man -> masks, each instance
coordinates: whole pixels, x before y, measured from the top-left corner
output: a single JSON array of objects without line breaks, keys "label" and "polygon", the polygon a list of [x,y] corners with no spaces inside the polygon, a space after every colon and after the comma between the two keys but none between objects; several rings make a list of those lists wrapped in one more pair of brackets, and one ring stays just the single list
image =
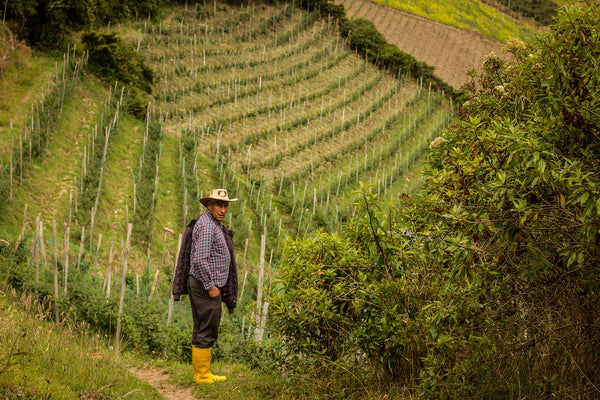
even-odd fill
[{"label": "man", "polygon": [[[237,272],[232,238],[234,233],[223,226],[222,222],[228,210],[229,203],[238,199],[229,199],[226,189],[214,189],[199,201],[208,209],[196,221],[191,236],[191,246],[189,252],[189,276],[187,280],[187,291],[190,297],[193,320],[192,351],[192,363],[194,371],[194,382],[201,383],[211,383],[227,380],[224,376],[213,375],[210,371],[211,355],[211,350],[217,338],[221,317],[221,301],[225,302],[230,313],[234,310],[237,300]],[[179,295],[184,293],[180,285],[174,282],[173,289],[174,296],[179,300]],[[178,266],[179,271],[181,258],[185,259],[184,245],[182,244]],[[176,271],[175,281],[178,277],[186,274]]]}]

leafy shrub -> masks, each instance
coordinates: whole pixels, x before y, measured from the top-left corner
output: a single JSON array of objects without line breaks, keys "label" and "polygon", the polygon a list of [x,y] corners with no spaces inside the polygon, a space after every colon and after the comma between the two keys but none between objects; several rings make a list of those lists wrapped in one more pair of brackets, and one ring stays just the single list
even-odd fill
[{"label": "leafy shrub", "polygon": [[485,62],[483,72],[470,86],[470,97],[461,110],[461,120],[431,144],[425,187],[417,199],[402,200],[383,211],[378,208],[375,197],[364,187],[356,201],[353,217],[344,225],[341,236],[319,233],[287,243],[285,264],[281,265],[281,286],[274,307],[275,324],[287,348],[300,354],[289,361],[328,368],[338,374],[348,367],[348,376],[368,377],[381,372],[386,381],[415,385],[417,395],[424,398],[595,398],[597,394],[597,344],[600,338],[599,288],[600,198],[600,119],[596,111],[600,94],[600,79],[595,69],[600,52],[600,9],[595,5],[584,8],[571,8],[559,13],[557,24],[530,46],[515,40],[506,45],[516,61],[508,66],[491,54]]},{"label": "leafy shrub", "polygon": [[130,87],[127,98],[125,99],[126,103],[126,109],[129,114],[140,120],[144,120],[147,114],[149,101],[149,97],[147,93],[140,89],[136,87]]},{"label": "leafy shrub", "polygon": [[62,49],[66,48],[72,34],[82,30],[96,28],[104,25],[110,21],[114,22],[128,18],[153,15],[159,12],[161,8],[172,2],[167,0],[150,0],[140,1],[129,0],[116,2],[107,0],[89,1],[26,0],[5,2],[3,9],[10,29],[18,35],[21,40],[25,40],[32,46],[38,49],[49,50]]},{"label": "leafy shrub", "polygon": [[143,120],[146,115],[154,78],[154,73],[145,63],[144,59],[129,46],[122,41],[116,34],[102,34],[95,32],[88,32],[82,36],[82,41],[89,51],[89,68],[108,83],[112,84],[116,81],[127,86],[125,102],[125,109],[134,117]]},{"label": "leafy shrub", "polygon": [[355,206],[355,217],[345,225],[341,236],[317,232],[308,238],[287,241],[285,251],[286,258],[281,268],[281,286],[273,303],[276,328],[283,338],[285,345],[306,361],[339,371],[341,365],[355,365],[361,374],[379,374],[408,382],[412,371],[406,368],[407,361],[418,363],[416,350],[419,337],[414,331],[418,299],[413,299],[410,292],[415,288],[407,288],[408,281],[406,260],[397,258],[397,247],[409,239],[406,235],[392,233],[398,229],[396,220],[377,208],[374,195],[364,189]]},{"label": "leafy shrub", "polygon": [[558,6],[553,0],[500,0],[499,3],[509,8],[520,15],[530,18],[532,18],[539,23],[546,26],[552,24],[553,20],[556,16],[558,11]]},{"label": "leafy shrub", "polygon": [[119,38],[115,33],[107,34],[102,34],[95,32],[88,32],[82,36],[82,41],[89,51],[89,66],[92,71],[111,84],[117,81],[139,88],[147,93],[151,93],[154,76],[152,71],[145,63],[141,56]]},{"label": "leafy shrub", "polygon": [[379,59],[383,65],[387,65],[395,71],[399,71],[404,70],[411,71],[416,59],[407,53],[403,52],[393,45],[386,44],[381,47],[379,55]]},{"label": "leafy shrub", "polygon": [[357,50],[361,53],[364,54],[366,59],[372,62],[376,60],[381,47],[385,45],[386,43],[385,39],[372,22],[368,20],[360,18],[355,20],[349,21],[343,28],[342,33],[347,31],[347,35],[351,48]]},{"label": "leafy shrub", "polygon": [[[567,397],[579,392],[591,396],[591,389],[583,380],[597,380],[597,373],[592,367],[591,346],[600,336],[598,324],[585,322],[600,320],[596,309],[585,306],[600,300],[597,288],[599,255],[598,248],[600,221],[598,198],[599,117],[590,110],[596,107],[600,82],[592,71],[598,57],[599,15],[597,5],[585,9],[573,8],[560,13],[557,24],[530,47],[516,40],[506,45],[517,61],[507,67],[492,54],[484,64],[484,72],[471,87],[470,99],[461,110],[462,122],[444,135],[432,149],[427,191],[428,197],[441,222],[436,227],[448,255],[438,283],[439,299],[428,308],[427,320],[442,329],[444,340],[440,342],[438,333],[429,344],[422,374],[422,389],[432,397],[437,393],[462,397],[476,393],[482,397],[513,395],[517,390],[538,398],[559,393]],[[496,376],[509,376],[509,382],[495,382]],[[557,365],[567,366],[549,377],[545,371],[557,371]],[[443,319],[451,316],[450,324]]]}]

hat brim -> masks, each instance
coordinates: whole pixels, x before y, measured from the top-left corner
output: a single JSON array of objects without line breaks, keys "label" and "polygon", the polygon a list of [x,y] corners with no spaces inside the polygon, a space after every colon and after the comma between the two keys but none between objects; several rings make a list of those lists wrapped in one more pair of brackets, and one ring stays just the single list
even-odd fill
[{"label": "hat brim", "polygon": [[227,203],[232,202],[238,201],[238,198],[230,199],[226,199],[209,197],[205,197],[200,199],[200,203],[206,207],[207,207],[207,203],[211,200],[227,202]]}]

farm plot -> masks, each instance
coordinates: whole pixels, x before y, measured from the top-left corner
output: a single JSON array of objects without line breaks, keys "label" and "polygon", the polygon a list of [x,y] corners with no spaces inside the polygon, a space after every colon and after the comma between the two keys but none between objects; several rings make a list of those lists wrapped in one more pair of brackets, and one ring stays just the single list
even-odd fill
[{"label": "farm plot", "polygon": [[369,0],[339,0],[335,2],[343,5],[347,11],[347,16],[354,19],[363,18],[371,20],[389,43],[396,45],[399,49],[414,56],[416,59],[434,67],[435,74],[450,85],[458,89],[468,80],[468,71],[472,69],[478,70],[482,66],[485,56],[493,52],[501,57],[509,57],[502,52],[503,42],[487,38],[474,31],[459,28],[441,23]]},{"label": "farm plot", "polygon": [[259,233],[267,235],[267,248],[274,251],[286,235],[301,235],[321,226],[335,227],[348,216],[352,200],[350,194],[363,182],[372,185],[382,198],[392,198],[413,188],[404,177],[419,165],[424,150],[453,118],[451,104],[440,94],[423,87],[406,75],[392,76],[365,62],[343,46],[334,25],[302,10],[283,6],[261,6],[261,10],[220,6],[215,13],[212,7],[177,12],[161,22],[128,27],[122,34],[143,53],[158,77],[152,109],[164,117],[163,135],[179,140],[179,152],[162,153],[161,162],[179,165],[180,191],[160,201],[182,211],[181,221],[187,221],[202,210],[197,201],[210,186],[222,186],[241,199],[231,216],[239,245],[257,242]]},{"label": "farm plot", "polygon": [[198,199],[211,188],[224,187],[241,200],[232,207],[225,223],[235,229],[241,276],[252,269],[261,254],[276,263],[286,236],[305,235],[322,226],[334,232],[352,213],[353,192],[365,182],[384,199],[392,200],[415,189],[422,157],[427,146],[454,118],[451,101],[403,73],[393,76],[364,61],[345,47],[334,24],[290,5],[237,7],[213,4],[175,11],[161,21],[141,21],[112,28],[142,54],[157,76],[146,120],[137,120],[126,113],[127,88],[118,82],[107,85],[85,74],[77,78],[83,59],[65,63],[64,74],[55,74],[57,83],[42,91],[45,102],[36,103],[21,129],[19,141],[2,142],[4,158],[0,158],[0,193],[5,193],[7,211],[0,219],[3,228],[17,234],[16,245],[30,245],[29,271],[40,281],[55,281],[54,299],[69,293],[70,282],[80,278],[114,300],[120,278],[122,293],[130,276],[136,280],[126,288],[132,295],[165,302],[182,226],[203,211]]}]

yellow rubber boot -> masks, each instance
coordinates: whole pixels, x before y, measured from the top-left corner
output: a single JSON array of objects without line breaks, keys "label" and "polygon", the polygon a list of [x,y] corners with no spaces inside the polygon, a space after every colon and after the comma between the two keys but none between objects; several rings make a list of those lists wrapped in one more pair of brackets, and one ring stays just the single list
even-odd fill
[{"label": "yellow rubber boot", "polygon": [[194,371],[194,376],[193,381],[197,383],[208,383],[221,382],[226,380],[226,377],[224,376],[213,375],[210,371],[211,355],[211,348],[199,348],[192,345],[192,363]]}]

